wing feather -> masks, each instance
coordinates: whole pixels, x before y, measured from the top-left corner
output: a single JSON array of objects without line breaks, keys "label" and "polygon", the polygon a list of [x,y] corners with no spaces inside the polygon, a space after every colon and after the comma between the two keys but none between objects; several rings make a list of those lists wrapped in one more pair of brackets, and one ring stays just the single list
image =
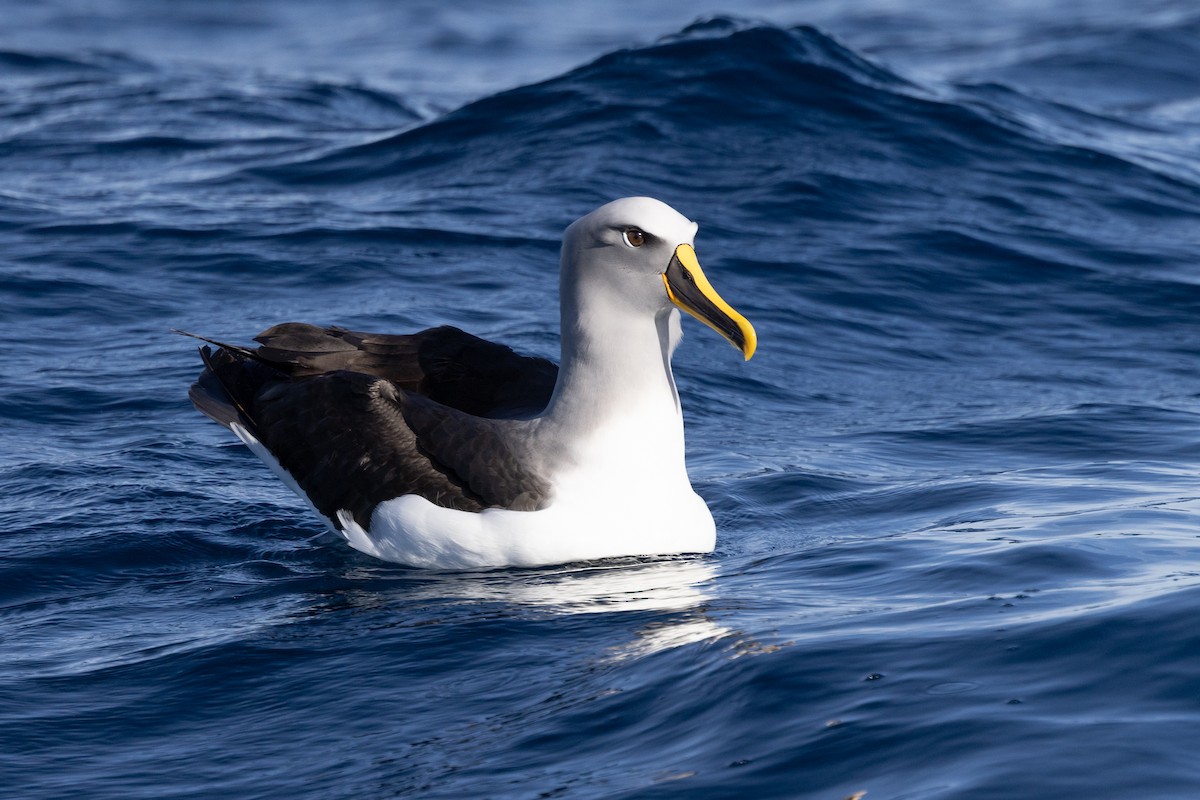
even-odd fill
[{"label": "wing feather", "polygon": [[[531,423],[519,420],[486,419],[449,407],[372,373],[342,369],[312,374],[312,353],[319,360],[341,352],[335,336],[320,336],[313,342],[311,330],[294,329],[263,336],[269,342],[252,355],[238,349],[223,349],[205,357],[206,368],[190,393],[197,408],[222,424],[241,423],[275,456],[320,512],[340,528],[338,512],[346,509],[363,529],[369,529],[372,512],[380,502],[413,493],[441,506],[474,513],[491,507],[531,510],[542,507],[549,497],[549,485],[534,469],[522,435]],[[278,369],[274,365],[284,345],[290,354]],[[301,357],[292,346],[308,348]]]},{"label": "wing feather", "polygon": [[284,372],[299,378],[337,371],[353,371],[381,377],[407,391],[419,393],[445,405],[476,416],[512,418],[533,416],[546,407],[557,377],[557,366],[545,359],[519,355],[506,346],[476,337],[456,328],[445,326],[405,335],[357,332],[335,327],[322,327],[300,323],[286,323],[272,327],[255,338],[260,344],[254,357],[271,362]]}]

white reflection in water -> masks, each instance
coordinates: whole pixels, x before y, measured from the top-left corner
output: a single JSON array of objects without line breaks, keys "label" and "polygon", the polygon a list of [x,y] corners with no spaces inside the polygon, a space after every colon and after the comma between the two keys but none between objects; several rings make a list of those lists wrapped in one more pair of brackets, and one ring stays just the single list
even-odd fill
[{"label": "white reflection in water", "polygon": [[[618,658],[640,656],[702,641],[712,641],[729,635],[732,631],[716,622],[707,612],[718,572],[710,562],[699,558],[646,561],[622,561],[534,570],[445,573],[416,573],[400,576],[402,586],[383,591],[356,591],[343,596],[343,600],[359,607],[376,607],[396,601],[434,603],[441,608],[480,604],[494,615],[497,603],[508,607],[504,614],[572,615],[660,612],[636,631],[636,639],[612,649]],[[346,576],[355,581],[371,581],[381,576],[373,568],[359,569]]]}]

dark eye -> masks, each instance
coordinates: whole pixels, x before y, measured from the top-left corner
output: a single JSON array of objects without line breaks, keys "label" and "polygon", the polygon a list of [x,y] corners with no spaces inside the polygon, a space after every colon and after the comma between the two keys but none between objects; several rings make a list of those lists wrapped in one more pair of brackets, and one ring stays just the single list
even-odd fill
[{"label": "dark eye", "polygon": [[631,228],[624,231],[623,236],[625,243],[632,247],[641,247],[645,242],[647,238],[647,234],[639,229]]}]

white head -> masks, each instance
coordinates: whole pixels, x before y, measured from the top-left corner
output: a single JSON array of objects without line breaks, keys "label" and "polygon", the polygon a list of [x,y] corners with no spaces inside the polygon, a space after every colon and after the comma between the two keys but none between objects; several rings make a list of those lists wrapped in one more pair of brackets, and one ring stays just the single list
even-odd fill
[{"label": "white head", "polygon": [[561,279],[564,309],[578,315],[585,297],[614,314],[622,312],[656,317],[677,305],[723,335],[749,358],[755,350],[756,336],[748,321],[726,304],[709,284],[699,266],[692,246],[698,225],[661,201],[646,197],[630,197],[610,202],[571,224],[565,233],[562,251]]}]

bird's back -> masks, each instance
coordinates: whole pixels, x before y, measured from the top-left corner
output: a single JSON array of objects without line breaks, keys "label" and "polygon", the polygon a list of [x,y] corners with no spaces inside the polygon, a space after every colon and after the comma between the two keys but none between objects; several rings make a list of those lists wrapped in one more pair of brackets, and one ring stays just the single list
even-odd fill
[{"label": "bird's back", "polygon": [[409,335],[372,334],[286,322],[255,337],[261,345],[254,349],[216,343],[219,349],[201,348],[205,368],[188,393],[197,409],[226,427],[236,427],[268,450],[318,510],[339,528],[338,513],[347,510],[363,528],[369,528],[374,507],[389,499],[414,493],[447,508],[475,512],[491,507],[530,511],[543,505],[549,492],[545,481],[531,469],[512,431],[544,408],[551,395],[558,368],[548,360],[524,356],[451,327],[436,328]]}]

